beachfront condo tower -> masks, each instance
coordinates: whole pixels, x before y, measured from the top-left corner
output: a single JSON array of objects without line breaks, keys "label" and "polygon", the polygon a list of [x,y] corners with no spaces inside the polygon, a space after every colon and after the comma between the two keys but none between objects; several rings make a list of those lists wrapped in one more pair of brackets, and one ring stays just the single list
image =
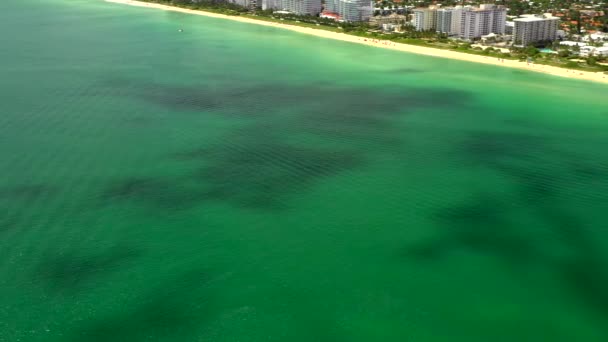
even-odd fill
[{"label": "beachfront condo tower", "polygon": [[436,29],[436,20],[437,12],[436,8],[432,7],[430,8],[417,8],[413,10],[414,17],[414,21],[413,23],[417,31],[428,31]]},{"label": "beachfront condo tower", "polygon": [[250,8],[255,8],[257,5],[257,0],[227,0],[228,3],[232,3],[243,7]]},{"label": "beachfront condo tower", "polygon": [[428,8],[418,8],[413,10],[414,17],[413,24],[417,31],[426,31],[433,30],[440,33],[444,33],[454,37],[469,40],[475,39],[491,33],[498,34],[505,34],[506,12],[506,7],[489,4],[483,4],[476,8],[469,6],[457,6],[437,9],[434,5]]},{"label": "beachfront condo tower", "polygon": [[526,46],[541,41],[552,41],[557,39],[557,32],[559,25],[559,18],[548,15],[537,16],[535,15],[522,15],[522,17],[513,20],[514,24],[513,33],[513,44],[516,46]]},{"label": "beachfront condo tower", "polygon": [[464,7],[460,20],[460,32],[458,32],[458,36],[462,39],[471,40],[491,33],[498,34],[505,34],[506,12],[506,8],[490,4],[484,4],[477,8]]},{"label": "beachfront condo tower", "polygon": [[278,10],[287,11],[299,15],[310,15],[314,16],[319,14],[321,11],[321,0],[262,0],[262,9],[267,10]]},{"label": "beachfront condo tower", "polygon": [[257,2],[261,2],[261,8],[264,10],[277,10],[281,8],[281,1],[283,0],[260,0]]},{"label": "beachfront condo tower", "polygon": [[335,17],[338,21],[357,22],[368,21],[372,15],[373,9],[373,4],[372,0],[326,0],[323,13],[329,17]]},{"label": "beachfront condo tower", "polygon": [[441,8],[437,10],[436,17],[436,31],[439,33],[445,33],[449,34],[452,30],[452,24],[454,17],[455,8]]}]

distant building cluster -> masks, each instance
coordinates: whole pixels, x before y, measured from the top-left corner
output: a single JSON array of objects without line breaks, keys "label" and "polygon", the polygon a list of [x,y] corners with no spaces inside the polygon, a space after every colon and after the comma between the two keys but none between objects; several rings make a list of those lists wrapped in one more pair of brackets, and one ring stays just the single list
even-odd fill
[{"label": "distant building cluster", "polygon": [[589,45],[585,42],[565,41],[560,41],[560,46],[568,47],[572,48],[573,47],[578,47],[579,51],[574,54],[584,57],[596,56],[597,57],[608,57],[608,43],[604,43],[603,46],[597,46]]},{"label": "distant building cluster", "polygon": [[326,0],[324,10],[321,17],[332,18],[338,21],[353,22],[357,22],[368,21],[372,15],[373,11],[373,4],[372,0]]},{"label": "distant building cluster", "polygon": [[309,15],[313,16],[318,15],[321,11],[322,6],[321,4],[321,0],[261,0],[261,5],[262,9],[266,10],[270,10],[285,11],[299,15]]},{"label": "distant building cluster", "polygon": [[434,7],[424,8],[418,8],[413,10],[413,24],[418,31],[434,31],[463,39],[470,40],[492,33],[497,34],[505,34],[506,12],[506,7],[489,4],[483,4],[479,7],[465,6],[459,6],[443,8]]},{"label": "distant building cluster", "polygon": [[435,31],[449,36],[466,40],[471,40],[490,35],[513,35],[513,44],[519,46],[526,46],[541,41],[553,41],[557,39],[560,23],[560,19],[549,14],[539,15],[527,14],[515,19],[511,22],[507,22],[506,9],[503,5],[483,4],[478,7],[466,6],[459,6],[442,8],[437,6],[433,6],[426,8],[417,8],[413,10],[413,17],[412,24],[417,31]]}]

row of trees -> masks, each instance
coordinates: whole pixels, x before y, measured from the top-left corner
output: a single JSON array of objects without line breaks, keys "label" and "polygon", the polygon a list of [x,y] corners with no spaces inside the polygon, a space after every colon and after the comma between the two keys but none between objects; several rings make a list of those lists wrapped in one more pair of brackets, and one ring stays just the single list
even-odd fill
[{"label": "row of trees", "polygon": [[234,4],[228,2],[224,0],[141,0],[143,1],[157,3],[161,3],[180,7],[184,7],[192,9],[211,10],[220,12],[224,12],[228,14],[232,14],[245,13],[249,11],[247,8]]}]

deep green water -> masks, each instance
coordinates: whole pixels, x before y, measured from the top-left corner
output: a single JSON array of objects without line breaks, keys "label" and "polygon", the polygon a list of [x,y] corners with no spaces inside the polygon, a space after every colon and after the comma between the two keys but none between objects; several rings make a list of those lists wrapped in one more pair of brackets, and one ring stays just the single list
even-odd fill
[{"label": "deep green water", "polygon": [[0,341],[480,341],[608,341],[608,86],[513,70],[417,56],[316,38],[254,25],[115,5],[93,0],[3,0],[0,9]]}]

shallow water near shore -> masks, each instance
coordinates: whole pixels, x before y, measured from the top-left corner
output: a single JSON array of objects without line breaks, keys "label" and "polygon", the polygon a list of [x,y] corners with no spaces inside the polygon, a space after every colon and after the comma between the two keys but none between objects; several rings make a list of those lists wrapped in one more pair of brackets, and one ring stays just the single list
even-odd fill
[{"label": "shallow water near shore", "polygon": [[0,95],[0,336],[0,341],[606,341],[608,337],[608,216],[608,123],[607,86],[517,70],[414,55],[312,37],[273,28],[93,1],[7,1],[0,6]]}]

